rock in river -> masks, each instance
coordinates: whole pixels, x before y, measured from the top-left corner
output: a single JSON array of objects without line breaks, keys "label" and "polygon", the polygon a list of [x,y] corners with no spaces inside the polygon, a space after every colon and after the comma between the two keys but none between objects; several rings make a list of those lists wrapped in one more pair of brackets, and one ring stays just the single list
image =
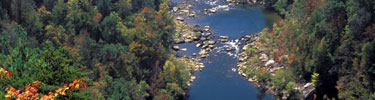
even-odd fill
[{"label": "rock in river", "polygon": [[180,16],[178,16],[177,15],[176,20],[183,21],[184,21],[184,18]]},{"label": "rock in river", "polygon": [[173,46],[174,51],[175,50],[179,50],[179,46]]},{"label": "rock in river", "polygon": [[219,36],[219,38],[224,39],[228,39],[230,37],[226,36]]},{"label": "rock in river", "polygon": [[215,41],[211,40],[207,42],[209,43],[207,44],[211,45],[215,44]]},{"label": "rock in river", "polygon": [[200,42],[199,44],[198,42],[196,45],[197,48],[201,46]]},{"label": "rock in river", "polygon": [[216,13],[216,9],[213,8],[208,10],[210,11],[208,12],[212,13]]},{"label": "rock in river", "polygon": [[187,51],[187,48],[181,48],[182,51]]},{"label": "rock in river", "polygon": [[209,31],[210,27],[211,26],[205,26],[203,30],[204,31]]},{"label": "rock in river", "polygon": [[173,7],[173,11],[176,12],[180,9],[177,7]]}]

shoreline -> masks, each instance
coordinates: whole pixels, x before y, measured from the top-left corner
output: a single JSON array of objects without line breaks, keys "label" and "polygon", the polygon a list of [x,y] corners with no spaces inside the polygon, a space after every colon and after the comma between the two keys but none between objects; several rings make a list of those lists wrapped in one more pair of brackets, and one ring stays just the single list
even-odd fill
[{"label": "shoreline", "polygon": [[[189,69],[190,77],[189,81],[186,85],[190,86],[196,77],[193,74],[198,71],[201,71],[204,66],[201,62],[201,58],[205,58],[210,55],[208,54],[212,49],[206,49],[201,45],[206,45],[205,47],[209,46],[210,44],[213,49],[215,42],[220,42],[220,40],[216,41],[213,41],[213,43],[206,43],[211,40],[209,36],[213,34],[209,32],[209,26],[202,27],[197,25],[191,25],[186,23],[184,19],[189,19],[197,17],[204,16],[216,13],[216,10],[210,9],[205,9],[203,15],[198,15],[195,11],[191,11],[192,5],[185,1],[180,3],[173,7],[172,12],[173,16],[173,20],[175,23],[176,31],[175,29],[176,35],[174,39],[174,43],[172,48],[177,51],[179,50],[186,51],[186,48],[180,48],[175,44],[192,43],[196,43],[197,47],[201,47],[199,54],[195,54],[191,57],[184,56],[182,57],[176,57],[179,61],[183,62],[185,66]],[[239,39],[246,43],[243,47],[238,59],[237,67],[233,67],[238,71],[239,76],[240,75],[250,82],[251,82],[258,87],[266,90],[266,92],[278,97],[282,96],[282,99],[287,99],[289,94],[282,93],[284,90],[276,90],[273,86],[269,84],[271,80],[265,81],[258,81],[256,76],[254,77],[248,77],[247,73],[243,70],[246,66],[247,60],[251,59],[253,56],[246,53],[246,50],[250,47],[255,50],[260,52],[256,52],[265,58],[262,62],[256,62],[260,65],[276,65],[277,67],[266,68],[267,73],[271,73],[272,76],[274,76],[276,71],[285,69],[281,65],[275,62],[272,57],[269,57],[270,54],[264,53],[262,49],[269,49],[267,48],[260,48],[255,45],[257,44],[261,44],[259,40],[262,33],[246,35]],[[295,90],[302,91],[306,88],[311,86],[302,85],[299,83]],[[233,2],[227,2],[235,5],[233,6],[244,5],[248,4],[241,4],[231,1]],[[258,5],[262,6],[265,4],[261,2],[262,3],[254,3],[250,5]],[[284,55],[282,59],[286,58],[287,59],[289,55]],[[255,69],[258,70],[261,66],[256,66]],[[208,32],[210,34],[204,34]]]}]

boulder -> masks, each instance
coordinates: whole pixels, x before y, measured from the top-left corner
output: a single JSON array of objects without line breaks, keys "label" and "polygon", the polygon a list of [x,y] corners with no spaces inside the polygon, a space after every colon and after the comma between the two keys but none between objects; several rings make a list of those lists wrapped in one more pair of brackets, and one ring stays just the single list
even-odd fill
[{"label": "boulder", "polygon": [[227,42],[229,40],[227,39],[222,39],[219,41],[223,42]]},{"label": "boulder", "polygon": [[219,38],[224,39],[228,39],[228,36],[219,36]]},{"label": "boulder", "polygon": [[209,31],[210,27],[211,26],[205,26],[203,29],[203,31]]},{"label": "boulder", "polygon": [[270,67],[274,65],[275,63],[275,61],[274,60],[270,60],[266,62],[265,65],[266,67]]},{"label": "boulder", "polygon": [[179,21],[184,21],[184,18],[180,16],[177,16],[175,19]]},{"label": "boulder", "polygon": [[242,49],[245,50],[251,45],[247,44],[245,46],[244,45]]},{"label": "boulder", "polygon": [[180,44],[186,42],[184,40],[180,39],[176,39],[174,40],[176,44]]},{"label": "boulder", "polygon": [[196,16],[195,13],[191,13],[190,12],[189,17],[195,17]]},{"label": "boulder", "polygon": [[216,13],[216,9],[213,8],[208,10],[210,11],[208,12],[212,13]]},{"label": "boulder", "polygon": [[193,41],[194,40],[188,38],[184,40],[186,43],[189,43]]},{"label": "boulder", "polygon": [[211,48],[214,48],[214,45],[210,45],[207,47]]},{"label": "boulder", "polygon": [[211,45],[215,44],[215,41],[211,40],[207,42],[210,46]]},{"label": "boulder", "polygon": [[206,50],[202,49],[199,53],[199,55],[203,55],[207,54]]},{"label": "boulder", "polygon": [[244,62],[245,60],[245,58],[244,57],[240,57],[239,60],[239,62]]},{"label": "boulder", "polygon": [[208,47],[208,44],[205,44],[201,47],[204,49]]},{"label": "boulder", "polygon": [[205,36],[207,37],[213,34],[211,33],[206,33]]},{"label": "boulder", "polygon": [[173,46],[174,51],[175,50],[179,50],[179,46]]},{"label": "boulder", "polygon": [[268,57],[266,54],[262,53],[260,57],[259,58],[260,60],[264,62],[267,61],[268,61],[269,58]]},{"label": "boulder", "polygon": [[187,5],[188,8],[192,8],[193,6],[190,4]]},{"label": "boulder", "polygon": [[182,48],[179,50],[186,51],[187,51],[187,48]]},{"label": "boulder", "polygon": [[176,12],[180,9],[178,7],[173,7],[173,12]]},{"label": "boulder", "polygon": [[198,41],[199,39],[200,38],[195,36],[192,38],[194,41]]},{"label": "boulder", "polygon": [[189,10],[185,10],[187,9],[183,10],[179,10],[183,13],[189,13]]},{"label": "boulder", "polygon": [[200,42],[199,44],[198,42],[196,45],[197,48],[201,46]]}]

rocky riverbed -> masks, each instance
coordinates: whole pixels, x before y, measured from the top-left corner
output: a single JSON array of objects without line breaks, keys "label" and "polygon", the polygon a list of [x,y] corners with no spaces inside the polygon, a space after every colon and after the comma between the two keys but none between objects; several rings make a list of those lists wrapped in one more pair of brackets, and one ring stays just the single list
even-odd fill
[{"label": "rocky riverbed", "polygon": [[[211,34],[215,34],[210,32],[210,26],[202,26],[204,27],[197,25],[190,25],[185,22],[184,23],[185,19],[194,18],[192,17],[197,17],[196,13],[193,11],[191,11],[192,5],[185,1],[179,4],[176,5],[178,6],[173,7],[172,12],[174,15],[174,21],[176,25],[175,33],[176,32],[177,33],[174,40],[174,44],[176,44],[177,45],[172,46],[173,49],[177,51],[181,50],[183,51],[187,51],[187,48],[180,48],[177,44],[190,43],[195,43],[197,48],[201,48],[201,50],[197,55],[196,53],[192,54],[195,57],[182,56],[184,57],[178,57],[177,59],[184,63],[190,71],[190,81],[187,83],[189,87],[196,77],[192,74],[197,71],[201,71],[205,64],[201,63],[201,58],[205,58],[209,56],[209,54],[208,54],[215,46],[216,41],[212,40]],[[213,13],[215,12],[210,12]]]}]

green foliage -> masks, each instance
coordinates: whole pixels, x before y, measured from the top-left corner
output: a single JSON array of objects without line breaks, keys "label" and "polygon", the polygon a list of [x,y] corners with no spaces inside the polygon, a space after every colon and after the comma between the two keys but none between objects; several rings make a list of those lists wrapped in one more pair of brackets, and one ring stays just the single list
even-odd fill
[{"label": "green foliage", "polygon": [[131,10],[132,12],[132,7],[131,0],[119,0],[117,4],[118,8],[117,6],[118,10],[117,10],[119,14],[122,18],[123,18],[131,14],[132,13]]},{"label": "green foliage", "polygon": [[138,85],[136,81],[137,80],[132,80],[128,81],[121,78],[120,79],[116,79],[116,80],[112,82],[112,84],[110,88],[108,88],[108,91],[110,91],[111,96],[109,96],[108,100],[131,100],[138,99],[141,97],[143,97],[149,95],[145,92],[150,88],[144,81],[141,81]]},{"label": "green foliage", "polygon": [[[14,87],[18,89],[24,89],[26,84],[32,84],[33,81],[42,81],[43,83],[41,86],[39,91],[44,94],[48,94],[48,92],[56,90],[65,84],[73,82],[75,80],[86,76],[89,73],[80,72],[72,62],[71,58],[68,57],[65,50],[62,48],[57,48],[53,47],[51,43],[47,41],[42,45],[46,45],[42,49],[30,47],[27,41],[26,36],[26,32],[22,28],[18,27],[13,30],[16,35],[16,42],[13,47],[11,46],[6,47],[4,51],[9,51],[9,54],[0,54],[0,59],[5,60],[2,62],[0,62],[0,66],[1,66],[13,73],[12,77],[4,80],[0,80],[0,88],[3,90],[10,87]],[[87,96],[87,93],[80,93],[76,92],[70,95],[65,99],[71,98],[70,99],[87,99],[91,98]],[[3,35],[10,35],[5,33],[0,37],[7,38],[9,41],[10,38]],[[65,98],[64,96],[60,98]]]},{"label": "green foliage", "polygon": [[[262,34],[260,40],[266,49],[270,51],[278,50],[278,54],[289,54],[288,64],[283,64],[288,69],[292,70],[294,77],[299,77],[303,80],[307,81],[311,80],[314,84],[315,88],[316,99],[323,99],[327,98],[340,99],[370,99],[375,91],[373,83],[374,82],[373,73],[373,60],[374,54],[373,45],[375,31],[369,31],[374,29],[375,17],[374,7],[375,2],[370,0],[264,0],[265,6],[269,7],[273,6],[280,13],[285,15],[285,19],[273,26],[273,30]],[[280,83],[276,77],[274,83]],[[281,41],[273,41],[279,39]],[[282,49],[287,48],[287,50]]]},{"label": "green foliage", "polygon": [[[0,3],[0,26],[1,30],[0,43],[0,59],[5,62],[0,62],[0,66],[14,73],[12,79],[1,80],[0,89],[4,90],[6,88],[12,86],[18,89],[22,89],[27,85],[36,80],[42,81],[42,85],[40,91],[45,94],[60,87],[65,83],[69,83],[76,78],[88,77],[92,80],[92,84],[88,87],[87,91],[77,90],[68,95],[55,98],[58,99],[75,99],[84,100],[93,98],[102,100],[107,98],[116,100],[121,99],[152,99],[163,93],[158,90],[163,90],[172,98],[180,98],[186,95],[187,88],[186,83],[189,77],[189,71],[181,64],[170,57],[171,50],[169,49],[174,33],[174,28],[171,14],[169,14],[168,0],[41,0],[37,1],[7,0],[2,0]],[[165,70],[162,67],[168,59],[169,61]],[[172,67],[173,65],[176,70],[172,71],[167,68]],[[4,94],[3,90],[0,95]],[[25,28],[25,32],[21,27]]]},{"label": "green foliage", "polygon": [[319,86],[319,74],[318,73],[314,73],[313,75],[312,73],[312,79],[311,80],[313,84],[314,88],[315,87]]}]

